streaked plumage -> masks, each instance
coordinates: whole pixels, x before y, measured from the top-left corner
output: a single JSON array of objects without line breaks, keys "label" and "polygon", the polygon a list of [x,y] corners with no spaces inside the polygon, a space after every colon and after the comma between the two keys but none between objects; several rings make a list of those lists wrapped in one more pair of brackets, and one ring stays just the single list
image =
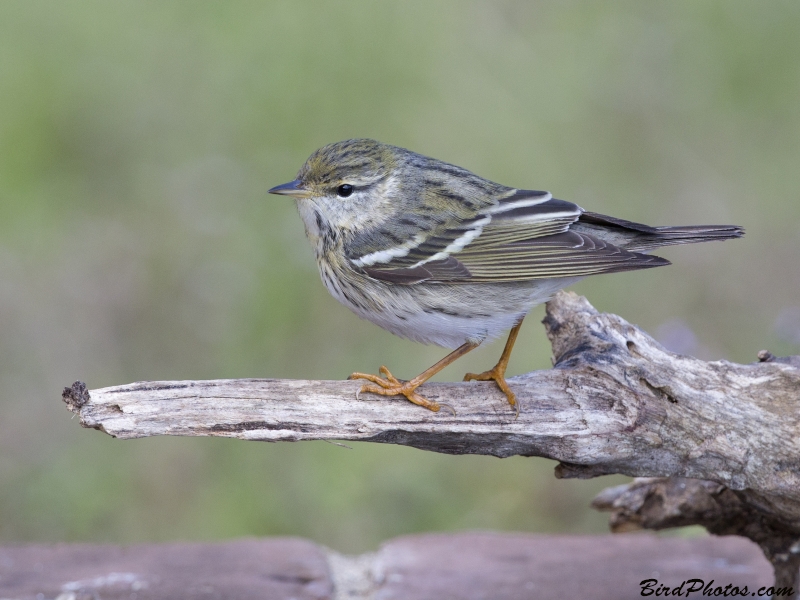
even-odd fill
[{"label": "streaked plumage", "polygon": [[516,189],[491,182],[457,166],[371,140],[358,139],[331,144],[312,153],[293,182],[274,188],[269,192],[294,196],[307,234],[313,245],[323,282],[332,295],[357,314],[402,337],[452,348],[477,345],[519,324],[530,309],[550,298],[556,291],[588,275],[655,267],[670,264],[666,259],[644,253],[661,246],[740,237],[744,231],[738,226],[651,227],[585,211],[574,203],[553,198],[549,192]]}]

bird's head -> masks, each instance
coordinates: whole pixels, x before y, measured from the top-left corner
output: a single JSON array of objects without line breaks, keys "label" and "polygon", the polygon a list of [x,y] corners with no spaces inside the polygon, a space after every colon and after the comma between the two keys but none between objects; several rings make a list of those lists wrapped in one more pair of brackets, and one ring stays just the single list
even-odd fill
[{"label": "bird's head", "polygon": [[[295,180],[270,189],[269,193],[294,197],[310,234],[320,227],[320,221],[340,232],[355,231],[371,225],[392,213],[391,207],[394,199],[398,198],[402,179],[399,175],[399,149],[370,139],[353,139],[327,145],[315,151],[300,169]],[[309,231],[309,219],[316,221]]]}]

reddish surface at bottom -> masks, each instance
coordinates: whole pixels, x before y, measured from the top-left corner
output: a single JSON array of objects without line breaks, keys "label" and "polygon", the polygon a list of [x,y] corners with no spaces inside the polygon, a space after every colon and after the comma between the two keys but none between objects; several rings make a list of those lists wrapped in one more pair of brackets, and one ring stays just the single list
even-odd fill
[{"label": "reddish surface at bottom", "polygon": [[[340,598],[386,600],[508,600],[572,598],[623,600],[642,597],[640,581],[652,579],[671,588],[694,578],[716,586],[748,587],[748,596],[773,582],[771,567],[754,544],[737,537],[661,538],[645,533],[610,536],[550,536],[477,532],[473,533],[416,535],[389,540],[371,558],[371,567],[365,571],[372,584],[358,595],[347,595],[340,589]],[[297,600],[338,598],[325,549],[309,541],[293,538],[241,539],[223,543],[160,544],[128,546],[69,544],[0,547],[0,598],[19,600],[109,600],[224,599]],[[688,597],[702,597],[700,591]]]}]

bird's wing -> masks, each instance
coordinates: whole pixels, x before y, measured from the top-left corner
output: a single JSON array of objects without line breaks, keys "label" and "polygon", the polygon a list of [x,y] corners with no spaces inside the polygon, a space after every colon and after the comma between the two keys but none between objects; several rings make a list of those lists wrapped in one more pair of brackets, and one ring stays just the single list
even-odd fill
[{"label": "bird's wing", "polygon": [[431,283],[505,282],[560,277],[575,277],[659,266],[670,263],[662,258],[627,251],[586,233],[570,231],[570,226],[585,212],[574,203],[553,199],[548,192],[513,190],[490,204],[472,211],[468,216],[452,214],[445,222],[429,230],[417,230],[411,241],[359,255],[348,254],[351,264],[372,278],[398,284]]}]

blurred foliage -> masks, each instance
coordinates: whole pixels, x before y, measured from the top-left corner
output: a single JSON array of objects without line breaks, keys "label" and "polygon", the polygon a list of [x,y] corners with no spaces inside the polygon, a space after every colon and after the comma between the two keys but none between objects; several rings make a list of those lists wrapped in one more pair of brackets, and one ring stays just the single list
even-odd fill
[{"label": "blurred foliage", "polygon": [[[605,517],[586,508],[593,493],[624,478],[558,482],[544,459],[439,456],[405,448],[358,443],[351,451],[326,443],[258,444],[216,439],[151,439],[123,442],[77,427],[58,400],[61,387],[81,378],[94,388],[140,380],[251,377],[338,378],[385,363],[410,378],[443,355],[443,351],[400,340],[351,314],[325,293],[291,200],[266,196],[265,189],[291,179],[311,150],[332,141],[365,135],[447,160],[509,185],[548,189],[589,209],[652,224],[738,223],[749,230],[745,240],[665,250],[674,267],[590,279],[577,286],[598,308],[622,314],[686,353],[750,363],[764,346],[777,354],[800,351],[800,35],[800,3],[726,0],[661,2],[406,1],[401,3],[72,1],[8,0],[0,9],[0,542],[39,540],[136,541],[284,534],[303,535],[345,551],[368,550],[389,536],[417,531],[487,528],[535,531],[604,532]],[[527,321],[510,367],[515,374],[550,365],[539,309]],[[502,347],[496,343],[443,372],[444,380],[490,367]]]}]

